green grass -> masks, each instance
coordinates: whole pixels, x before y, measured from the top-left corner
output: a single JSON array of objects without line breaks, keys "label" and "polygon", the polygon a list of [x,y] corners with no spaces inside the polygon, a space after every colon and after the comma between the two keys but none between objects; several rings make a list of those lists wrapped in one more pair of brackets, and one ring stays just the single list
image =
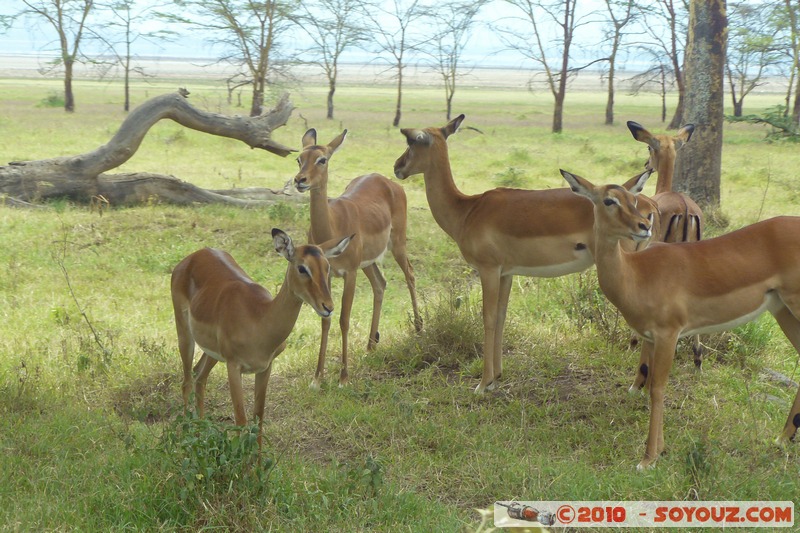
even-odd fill
[{"label": "green grass", "polygon": [[[480,397],[472,393],[481,372],[480,284],[428,211],[421,176],[402,183],[409,197],[409,255],[416,272],[425,330],[413,332],[408,294],[399,268],[388,258],[383,269],[388,281],[378,349],[365,352],[371,307],[368,281],[360,275],[351,325],[351,386],[336,387],[339,328],[332,329],[326,378],[320,392],[309,390],[319,342],[319,319],[306,308],[276,365],[267,395],[264,455],[258,460],[249,431],[232,430],[232,412],[224,369],[211,373],[205,422],[181,417],[180,370],[168,286],[171,269],[184,256],[202,246],[226,248],[251,275],[275,294],[286,267],[272,249],[268,230],[277,225],[302,242],[308,226],[306,205],[243,210],[216,206],[185,208],[156,205],[91,213],[87,207],[61,202],[44,211],[0,209],[0,472],[0,528],[10,530],[198,530],[455,531],[481,528],[479,512],[498,500],[794,500],[800,488],[800,447],[774,448],[795,391],[763,377],[768,368],[799,381],[798,356],[769,316],[736,331],[704,339],[708,354],[702,373],[695,373],[688,346],[680,345],[667,393],[665,435],[668,452],[652,471],[637,473],[634,467],[643,452],[648,418],[647,397],[626,393],[639,355],[627,349],[628,331],[619,314],[599,295],[594,272],[554,279],[515,278],[506,336],[503,380],[497,390]],[[467,193],[500,185],[537,188],[561,187],[561,166],[596,181],[623,181],[640,169],[647,154],[622,124],[630,118],[659,131],[657,98],[620,95],[617,110],[620,126],[602,126],[603,100],[596,94],[576,93],[568,98],[564,135],[550,135],[550,100],[524,91],[465,88],[457,93],[455,111],[468,115],[463,130],[449,140],[456,182]],[[76,114],[38,105],[59,86],[56,82],[0,79],[0,162],[86,153],[107,141],[123,119],[120,90],[115,84],[78,82]],[[354,175],[375,171],[390,175],[394,161],[405,149],[403,136],[388,125],[393,115],[392,88],[341,87],[337,94],[337,119],[326,122],[322,86],[291,89],[297,110],[288,125],[273,134],[277,141],[296,147],[306,127],[315,127],[322,143],[348,128],[348,141],[331,161],[331,193],[338,193]],[[121,170],[171,174],[204,187],[279,187],[297,171],[292,157],[284,159],[165,122],[154,127],[135,156]],[[800,161],[796,146],[764,143],[760,128],[737,123],[725,127],[721,219],[729,230],[775,214],[800,214],[795,173]],[[406,95],[403,126],[445,125],[440,90],[412,87]],[[224,87],[201,84],[190,88],[195,106],[228,113],[247,112],[225,105]],[[134,104],[176,88],[162,82],[134,87]],[[780,96],[757,95],[750,102],[752,112],[769,107]],[[333,281],[335,301],[341,293],[341,281]]]}]

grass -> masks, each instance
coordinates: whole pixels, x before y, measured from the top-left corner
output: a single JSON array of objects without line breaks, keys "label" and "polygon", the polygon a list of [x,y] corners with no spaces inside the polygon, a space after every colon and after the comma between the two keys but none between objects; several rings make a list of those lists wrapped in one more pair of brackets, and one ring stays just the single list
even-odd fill
[{"label": "grass", "polygon": [[[0,527],[9,530],[197,530],[205,528],[350,531],[462,531],[483,528],[479,512],[498,500],[793,500],[798,492],[798,447],[774,448],[795,390],[765,377],[766,368],[799,380],[798,356],[769,316],[731,333],[704,339],[709,354],[702,373],[695,373],[688,346],[680,346],[667,393],[665,435],[669,453],[643,475],[633,469],[643,452],[648,412],[646,397],[626,394],[638,356],[627,348],[628,330],[616,311],[598,293],[594,271],[555,279],[515,278],[505,342],[504,378],[498,390],[480,397],[471,393],[480,376],[480,284],[429,213],[420,176],[402,183],[409,197],[409,255],[416,272],[426,329],[413,332],[408,295],[401,272],[390,259],[383,267],[388,283],[378,349],[365,352],[371,307],[368,280],[359,278],[351,328],[353,362],[350,387],[336,387],[339,332],[333,327],[328,370],[321,392],[309,391],[319,340],[319,320],[306,308],[276,365],[267,395],[264,455],[257,457],[250,428],[234,429],[225,372],[217,369],[210,378],[205,422],[182,416],[180,372],[168,286],[170,270],[185,255],[204,245],[228,249],[247,272],[275,294],[286,267],[270,247],[269,229],[276,224],[301,242],[307,230],[307,206],[242,210],[219,206],[175,207],[155,205],[93,213],[87,207],[60,201],[47,211],[0,209],[0,451]],[[625,180],[639,169],[647,154],[623,126],[602,126],[602,97],[578,92],[568,98],[564,134],[551,135],[549,98],[522,91],[465,88],[457,94],[456,111],[467,114],[466,128],[449,140],[456,182],[467,193],[502,185],[541,188],[563,186],[557,169],[563,167],[599,182]],[[58,86],[48,81],[0,79],[0,162],[84,153],[107,141],[123,118],[120,89],[108,83],[78,82],[76,114],[38,105]],[[274,137],[296,147],[306,127],[316,127],[322,143],[348,128],[348,140],[331,163],[331,192],[341,191],[350,178],[370,170],[388,174],[404,147],[403,137],[388,125],[393,113],[391,88],[342,87],[337,93],[337,120],[324,120],[324,87],[307,87],[291,92],[298,111]],[[279,187],[295,173],[296,163],[166,122],[156,125],[123,170],[168,173],[205,187]],[[723,154],[722,209],[713,218],[728,230],[776,214],[799,214],[795,170],[800,164],[796,146],[764,143],[759,127],[726,124]],[[445,125],[439,90],[415,87],[406,93],[403,126]],[[616,114],[660,131],[656,98],[621,95]],[[191,89],[194,104],[215,111],[245,113],[226,106],[223,87],[200,83]],[[175,87],[158,83],[134,88],[134,105]],[[753,111],[769,107],[779,96],[753,96]],[[334,281],[335,300],[342,283]]]}]

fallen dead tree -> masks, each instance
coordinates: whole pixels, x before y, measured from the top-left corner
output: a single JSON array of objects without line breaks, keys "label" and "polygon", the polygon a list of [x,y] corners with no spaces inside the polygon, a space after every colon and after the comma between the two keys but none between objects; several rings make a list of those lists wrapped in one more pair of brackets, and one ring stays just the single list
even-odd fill
[{"label": "fallen dead tree", "polygon": [[76,202],[91,204],[101,198],[106,205],[125,206],[156,202],[176,204],[220,203],[247,207],[303,198],[287,187],[282,190],[265,189],[225,190],[209,191],[171,176],[147,173],[105,174],[109,170],[119,167],[134,155],[150,128],[162,119],[170,119],[185,127],[211,134],[239,140],[253,148],[262,149],[284,158],[295,150],[270,139],[272,132],[286,123],[293,109],[287,93],[283,95],[274,108],[257,117],[229,116],[199,110],[188,102],[188,91],[182,89],[177,92],[158,96],[146,101],[130,113],[109,142],[91,152],[79,155],[32,161],[16,161],[0,167],[0,205],[28,208],[48,199],[66,198]]}]

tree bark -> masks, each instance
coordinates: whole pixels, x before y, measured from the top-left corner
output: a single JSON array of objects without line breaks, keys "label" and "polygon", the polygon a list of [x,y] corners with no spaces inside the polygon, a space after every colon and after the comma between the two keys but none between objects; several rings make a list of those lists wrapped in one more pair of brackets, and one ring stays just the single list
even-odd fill
[{"label": "tree bark", "polygon": [[398,127],[401,119],[402,97],[403,70],[402,61],[398,65],[398,76],[397,91],[396,112],[392,124],[394,127]]},{"label": "tree bark", "polygon": [[128,115],[117,132],[108,143],[86,154],[35,161],[12,162],[0,168],[0,196],[4,197],[6,205],[60,198],[86,203],[101,196],[112,205],[132,205],[154,201],[179,204],[198,203],[224,203],[243,206],[270,203],[286,197],[286,191],[265,190],[261,200],[237,198],[223,191],[206,191],[173,177],[146,173],[107,175],[103,173],[121,165],[133,156],[150,128],[161,119],[170,119],[186,127],[207,133],[240,140],[252,148],[259,148],[283,157],[296,151],[270,139],[273,130],[285,125],[293,109],[287,94],[283,95],[275,108],[257,117],[228,116],[202,111],[190,105],[187,100],[188,91],[180,91],[155,97],[143,103]]},{"label": "tree bark", "polygon": [[701,206],[718,206],[720,201],[721,160],[724,116],[724,74],[727,33],[726,0],[691,0],[689,38],[686,54],[686,105],[684,110],[686,122],[695,124],[696,129],[691,143],[687,143],[681,150],[681,156],[677,159],[674,176],[675,189],[687,193]]}]

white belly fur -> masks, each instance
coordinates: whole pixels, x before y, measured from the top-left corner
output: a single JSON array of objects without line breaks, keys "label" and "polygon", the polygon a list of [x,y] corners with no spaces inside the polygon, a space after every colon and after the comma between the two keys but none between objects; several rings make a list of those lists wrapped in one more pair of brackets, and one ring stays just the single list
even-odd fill
[{"label": "white belly fur", "polygon": [[517,275],[535,277],[557,277],[572,273],[583,271],[588,268],[594,263],[591,255],[588,251],[572,261],[555,265],[550,265],[535,267],[515,266],[511,268],[503,270],[502,275]]},{"label": "white belly fur", "polygon": [[724,323],[706,326],[705,327],[682,331],[680,337],[690,336],[695,334],[716,333],[714,332],[726,331],[747,323],[753,320],[766,311],[773,312],[781,308],[783,304],[776,292],[771,291],[766,293],[763,303],[755,310],[730,321]]}]

